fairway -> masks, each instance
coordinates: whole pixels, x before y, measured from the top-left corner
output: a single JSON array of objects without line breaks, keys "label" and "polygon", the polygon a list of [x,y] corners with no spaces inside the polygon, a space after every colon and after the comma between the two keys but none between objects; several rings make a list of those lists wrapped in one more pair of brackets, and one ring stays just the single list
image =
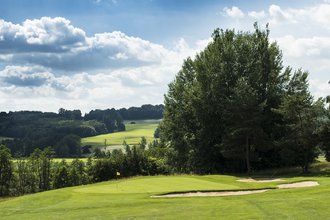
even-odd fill
[{"label": "fairway", "polygon": [[151,196],[169,192],[174,192],[206,190],[238,190],[276,187],[278,183],[272,182],[265,183],[247,182],[237,182],[240,177],[219,175],[195,176],[182,175],[184,176],[170,176],[138,177],[89,185],[56,190],[19,197],[0,202],[1,219],[56,219],[60,218],[67,219],[189,219],[291,219],[325,219],[329,218],[328,200],[330,195],[330,179],[326,177],[301,177],[287,178],[281,177],[285,183],[307,180],[319,181],[320,186],[292,189],[278,189],[259,194],[222,197],[163,198],[151,198]]},{"label": "fairway", "polygon": [[82,145],[88,145],[100,147],[105,147],[105,140],[107,148],[111,150],[118,148],[122,148],[123,141],[126,141],[127,144],[132,145],[138,144],[143,136],[150,142],[154,140],[154,132],[158,125],[159,120],[134,120],[135,124],[131,124],[129,120],[125,123],[126,131],[118,132],[107,134],[84,138],[82,140]]}]

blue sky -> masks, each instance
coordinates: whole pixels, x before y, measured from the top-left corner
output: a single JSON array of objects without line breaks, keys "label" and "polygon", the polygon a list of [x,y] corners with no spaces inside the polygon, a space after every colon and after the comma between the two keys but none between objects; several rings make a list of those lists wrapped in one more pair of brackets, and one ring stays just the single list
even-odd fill
[{"label": "blue sky", "polygon": [[168,83],[172,80],[182,64],[183,59],[189,56],[193,56],[204,48],[210,40],[210,36],[216,27],[243,30],[252,30],[254,21],[258,21],[261,26],[270,23],[271,39],[277,41],[283,52],[284,64],[297,68],[301,67],[310,72],[310,86],[315,97],[330,95],[330,89],[326,82],[330,80],[330,36],[330,2],[325,0],[301,1],[248,1],[240,0],[234,1],[198,0],[55,0],[0,0],[0,111],[28,110],[56,111],[61,107],[72,109],[81,109],[85,112],[95,108],[126,107],[148,103],[157,104],[163,102],[163,95],[167,90]]}]

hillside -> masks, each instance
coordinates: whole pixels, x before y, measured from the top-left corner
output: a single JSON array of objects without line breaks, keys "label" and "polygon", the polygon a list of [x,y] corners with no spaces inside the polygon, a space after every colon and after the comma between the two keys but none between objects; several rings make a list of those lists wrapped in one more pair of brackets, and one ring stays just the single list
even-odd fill
[{"label": "hillside", "polygon": [[[108,150],[109,149],[122,148],[123,141],[126,141],[127,144],[132,145],[137,144],[141,141],[141,137],[145,137],[149,143],[154,140],[154,133],[160,121],[161,120],[135,120],[133,121],[126,121],[125,124],[126,130],[124,131],[88,137],[82,139],[82,145],[88,145],[100,147],[104,147],[106,145]],[[134,124],[131,123],[134,122]]]}]

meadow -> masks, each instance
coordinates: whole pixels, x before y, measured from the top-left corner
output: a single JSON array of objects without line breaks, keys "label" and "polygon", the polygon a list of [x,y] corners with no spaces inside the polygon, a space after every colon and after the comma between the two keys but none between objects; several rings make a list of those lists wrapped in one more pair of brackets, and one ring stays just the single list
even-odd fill
[{"label": "meadow", "polygon": [[329,219],[330,213],[328,202],[330,195],[330,182],[329,173],[330,163],[322,162],[313,166],[318,171],[306,176],[290,174],[275,176],[285,181],[280,183],[288,183],[306,180],[318,181],[319,186],[291,189],[276,189],[263,193],[247,195],[220,197],[151,198],[151,196],[170,192],[222,190],[240,190],[270,188],[276,188],[279,182],[237,182],[245,176],[211,175],[200,176],[194,175],[157,176],[136,177],[116,180],[82,186],[54,190],[0,201],[0,219],[116,219],[248,219]]},{"label": "meadow", "polygon": [[152,142],[154,139],[154,132],[158,125],[161,120],[134,120],[135,125],[131,123],[132,121],[125,121],[126,131],[112,133],[83,138],[82,141],[82,145],[90,145],[94,147],[105,147],[106,145],[107,150],[110,150],[118,148],[122,148],[123,141],[130,145],[136,145],[141,141],[141,137],[144,136],[148,142]]}]

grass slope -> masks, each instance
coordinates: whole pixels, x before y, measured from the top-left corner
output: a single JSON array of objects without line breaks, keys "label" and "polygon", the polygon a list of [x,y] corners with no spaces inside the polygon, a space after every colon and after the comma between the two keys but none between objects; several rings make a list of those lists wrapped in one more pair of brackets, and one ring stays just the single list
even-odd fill
[{"label": "grass slope", "polygon": [[144,120],[142,121],[136,121],[135,120],[136,124],[130,124],[129,122],[125,124],[126,127],[126,131],[107,134],[84,138],[82,140],[82,145],[89,145],[101,147],[104,147],[105,143],[105,139],[107,145],[110,149],[115,148],[120,148],[124,140],[131,145],[138,144],[140,141],[142,136],[146,137],[147,141],[149,142],[154,140],[154,132],[158,125],[157,120]]},{"label": "grass slope", "polygon": [[327,219],[330,215],[328,204],[330,193],[330,177],[297,177],[283,178],[288,182],[307,180],[317,180],[321,186],[307,188],[275,190],[260,194],[226,197],[203,197],[181,198],[151,198],[149,196],[166,192],[200,190],[230,190],[275,187],[277,183],[244,183],[235,181],[240,177],[219,175],[197,176],[181,176],[170,176],[138,177],[94,184],[51,191],[24,196],[0,202],[0,219],[128,219],[255,219]]}]

